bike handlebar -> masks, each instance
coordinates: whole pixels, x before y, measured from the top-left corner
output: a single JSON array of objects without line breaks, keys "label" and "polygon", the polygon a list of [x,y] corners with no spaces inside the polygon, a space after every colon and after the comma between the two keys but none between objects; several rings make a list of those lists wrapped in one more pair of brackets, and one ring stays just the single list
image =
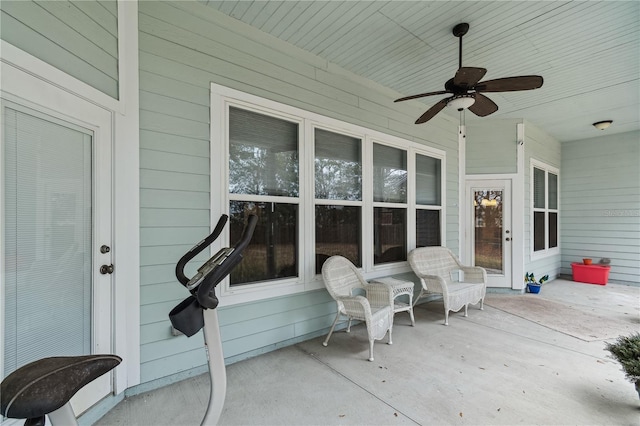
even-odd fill
[{"label": "bike handlebar", "polygon": [[[258,218],[254,215],[249,216],[242,235],[232,248],[222,249],[210,259],[214,264],[208,273],[203,273],[202,283],[194,283],[193,289],[197,288],[196,298],[201,306],[206,309],[213,309],[218,305],[218,300],[215,294],[215,286],[230,273],[233,269],[243,258],[242,253],[249,243],[251,239],[257,223]],[[206,268],[207,264],[202,267]]]},{"label": "bike handlebar", "polygon": [[185,254],[178,262],[175,269],[175,273],[177,278],[180,283],[186,286],[190,279],[185,276],[184,272],[184,268],[188,262],[205,249],[214,241],[219,237],[228,219],[227,215],[223,214],[220,218],[213,232],[207,237],[198,243]]}]

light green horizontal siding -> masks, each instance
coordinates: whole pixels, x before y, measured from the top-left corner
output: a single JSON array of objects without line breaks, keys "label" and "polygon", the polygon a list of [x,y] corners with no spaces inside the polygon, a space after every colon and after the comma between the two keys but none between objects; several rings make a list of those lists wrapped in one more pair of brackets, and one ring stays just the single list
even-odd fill
[{"label": "light green horizontal siding", "polygon": [[141,128],[140,135],[140,148],[166,152],[177,153],[187,155],[199,156],[208,158],[210,149],[208,139],[200,139],[187,137],[151,130]]},{"label": "light green horizontal siding", "polygon": [[118,98],[118,66],[117,1],[85,1],[79,2],[61,1],[9,1],[3,0],[0,4],[1,13],[0,22],[0,38],[114,98]]},{"label": "light green horizontal siding", "polygon": [[517,173],[517,159],[516,155],[517,147],[517,124],[523,120],[502,120],[491,119],[481,122],[476,121],[467,125],[466,138],[466,174],[496,174]]},{"label": "light green horizontal siding", "polygon": [[[218,308],[221,334],[225,358],[231,358],[265,348],[276,346],[290,340],[328,329],[334,319],[336,306],[325,291],[315,291],[297,295],[244,304],[236,307]],[[166,314],[170,308],[184,298],[186,291],[174,301],[161,301],[145,305],[141,313],[148,319],[141,325],[141,380],[145,382],[195,367],[190,363],[195,359],[201,359],[200,365],[205,362],[202,337],[201,332],[190,338],[170,335],[171,325]],[[168,288],[160,289],[166,285],[161,284],[150,286],[143,286],[142,303],[157,301],[157,293],[175,291]],[[187,360],[185,364],[165,364],[164,359]],[[168,368],[162,375],[158,375],[159,365]],[[150,292],[145,292],[145,287],[150,287]],[[171,283],[175,288],[179,288],[175,283]]]},{"label": "light green horizontal siding", "polygon": [[562,273],[571,277],[571,262],[581,262],[584,257],[592,258],[597,263],[602,257],[611,259],[610,281],[640,284],[640,131],[562,143],[561,208]]},{"label": "light green horizontal siding", "polygon": [[[209,111],[211,82],[447,151],[446,244],[457,250],[459,213],[458,208],[457,121],[441,116],[422,126],[412,124],[424,109],[416,103],[393,104],[396,94],[371,82],[349,74],[317,57],[264,34],[200,4],[189,2],[140,2],[139,7],[140,89],[141,271],[141,379],[143,383],[199,366],[205,362],[201,335],[189,339],[171,336],[168,312],[188,294],[175,280],[174,269],[178,257],[206,235],[211,224],[210,211]],[[238,305],[218,308],[225,358],[238,360],[250,354],[260,353],[325,332],[334,318],[336,306],[325,290],[320,290]]]}]

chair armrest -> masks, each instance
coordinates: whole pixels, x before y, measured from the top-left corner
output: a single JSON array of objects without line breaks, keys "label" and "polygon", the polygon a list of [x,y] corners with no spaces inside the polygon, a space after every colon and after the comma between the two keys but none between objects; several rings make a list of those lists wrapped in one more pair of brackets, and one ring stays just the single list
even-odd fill
[{"label": "chair armrest", "polygon": [[390,284],[383,283],[377,282],[368,283],[365,287],[366,291],[366,296],[371,306],[376,307],[390,306],[392,307],[394,306],[393,299],[393,290]]},{"label": "chair armrest", "polygon": [[345,310],[345,314],[359,318],[364,319],[371,316],[371,307],[369,302],[366,297],[357,295],[359,296],[343,296],[336,298],[336,301],[342,304]]},{"label": "chair armrest", "polygon": [[441,277],[437,275],[419,274],[421,275],[417,275],[421,280],[421,282],[423,289],[431,293],[439,293],[441,294],[448,290],[447,284],[445,280]]},{"label": "chair armrest", "polygon": [[481,283],[486,284],[487,280],[487,276],[485,268],[480,267],[471,267],[466,266],[460,268],[464,273],[464,282],[471,283]]}]

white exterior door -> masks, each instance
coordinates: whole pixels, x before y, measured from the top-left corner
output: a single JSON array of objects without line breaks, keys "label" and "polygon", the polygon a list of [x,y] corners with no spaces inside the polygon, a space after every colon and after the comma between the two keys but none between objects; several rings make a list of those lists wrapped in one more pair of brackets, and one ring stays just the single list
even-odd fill
[{"label": "white exterior door", "polygon": [[[2,344],[0,368],[3,377],[26,363],[45,357],[112,352],[112,274],[99,272],[101,265],[111,265],[112,214],[111,189],[112,114],[107,110],[10,66],[3,66],[1,100],[1,208],[3,218],[1,232],[2,273],[0,280],[2,290],[1,316]],[[112,391],[113,377],[108,373],[79,392],[71,401],[77,416]]]},{"label": "white exterior door", "polygon": [[488,287],[512,287],[512,254],[511,205],[511,180],[468,180],[466,186],[467,213],[468,221],[466,229],[467,257],[473,265],[485,267],[488,277]]}]

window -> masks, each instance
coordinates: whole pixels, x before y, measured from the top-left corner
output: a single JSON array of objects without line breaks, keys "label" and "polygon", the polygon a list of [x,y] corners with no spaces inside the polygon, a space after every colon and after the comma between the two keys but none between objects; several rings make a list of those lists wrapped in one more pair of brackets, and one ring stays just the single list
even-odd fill
[{"label": "window", "polygon": [[442,208],[441,199],[441,159],[431,157],[419,154],[416,155],[416,247],[435,246],[441,246],[441,217],[440,213]]},{"label": "window", "polygon": [[259,219],[252,239],[244,254],[244,260],[221,285],[221,302],[231,304],[294,293],[322,287],[321,270],[323,262],[332,255],[343,255],[361,269],[365,275],[380,276],[410,271],[406,261],[408,251],[417,246],[440,245],[444,234],[444,152],[337,120],[212,84],[211,187],[212,216],[216,221],[221,213],[229,214],[229,235],[220,244],[233,244],[240,236],[249,214],[256,214]]},{"label": "window", "polygon": [[532,229],[531,233],[532,237],[532,254],[537,255],[555,254],[558,253],[558,211],[559,201],[558,178],[558,170],[545,164],[532,160],[531,172],[532,180]]},{"label": "window", "polygon": [[373,147],[373,187],[374,217],[373,242],[374,264],[380,264],[407,260],[407,214],[406,210],[407,196],[407,151],[374,142]]},{"label": "window", "polygon": [[361,228],[362,192],[362,139],[321,129],[314,128],[314,137],[315,155],[314,160],[315,174],[315,273],[320,274],[323,262],[332,255],[342,255],[358,267],[362,266]]},{"label": "window", "polygon": [[235,286],[255,282],[298,276],[298,229],[299,161],[298,157],[299,123],[234,107],[229,107],[229,177],[229,195],[230,237],[233,242],[239,239],[247,216],[253,213],[259,218],[251,245],[244,256],[245,260],[230,275],[230,285]]}]

